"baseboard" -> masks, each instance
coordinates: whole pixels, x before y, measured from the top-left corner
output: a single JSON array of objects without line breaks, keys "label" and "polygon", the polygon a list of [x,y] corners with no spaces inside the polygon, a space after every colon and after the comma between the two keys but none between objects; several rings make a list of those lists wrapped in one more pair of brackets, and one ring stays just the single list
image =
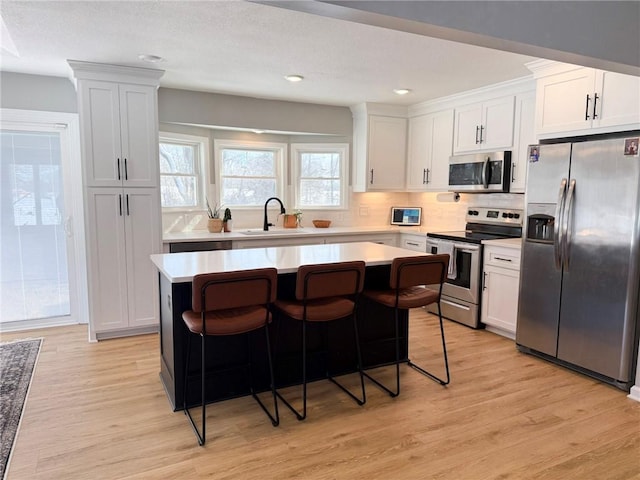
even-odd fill
[{"label": "baseboard", "polygon": [[631,388],[630,393],[627,397],[633,400],[640,402],[640,385],[635,385]]},{"label": "baseboard", "polygon": [[96,332],[96,338],[98,341],[102,340],[146,334],[157,333],[159,330],[158,325],[153,325],[149,326],[129,328],[104,332]]},{"label": "baseboard", "polygon": [[76,325],[81,323],[70,317],[65,316],[63,317],[56,317],[36,319],[23,320],[4,322],[0,322],[0,331],[5,333],[19,331],[62,326],[71,325]]},{"label": "baseboard", "polygon": [[512,340],[515,340],[515,333],[502,329],[501,328],[488,325],[485,325],[485,330],[498,335],[508,338]]}]

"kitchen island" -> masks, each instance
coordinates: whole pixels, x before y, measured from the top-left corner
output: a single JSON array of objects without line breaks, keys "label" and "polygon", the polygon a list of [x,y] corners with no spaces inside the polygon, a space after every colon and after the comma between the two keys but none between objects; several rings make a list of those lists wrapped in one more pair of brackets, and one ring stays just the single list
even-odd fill
[{"label": "kitchen island", "polygon": [[[181,409],[184,396],[184,361],[187,333],[181,317],[182,312],[191,308],[191,281],[196,274],[245,270],[257,268],[273,267],[278,270],[278,297],[289,298],[293,296],[296,272],[300,265],[362,260],[366,263],[365,287],[387,286],[391,262],[397,257],[426,255],[427,254],[369,242],[343,244],[328,244],[164,254],[151,255],[151,259],[159,271],[160,293],[160,327],[161,379],[174,410]],[[207,389],[207,400],[214,401],[250,394],[243,372],[236,367],[245,364],[250,355],[255,354],[258,359],[264,354],[264,343],[262,337],[249,334],[245,337],[211,337],[212,346],[208,351],[207,365],[214,371],[219,371]],[[308,376],[311,380],[325,378],[325,366],[328,359],[332,375],[356,371],[356,358],[350,322],[338,321],[331,322],[326,329],[321,325],[310,331]],[[361,301],[358,312],[364,368],[387,364],[395,360],[394,327],[391,310],[376,304]],[[278,387],[300,383],[300,323],[275,316],[271,327],[273,332],[276,382]],[[258,389],[269,389],[268,368],[265,363],[254,367],[254,379]],[[401,355],[406,358],[408,323],[406,314],[401,320]],[[195,374],[187,383],[190,398],[196,398],[198,378]],[[199,365],[199,350],[192,349],[192,365]],[[326,350],[327,338],[331,347],[330,355]]]}]

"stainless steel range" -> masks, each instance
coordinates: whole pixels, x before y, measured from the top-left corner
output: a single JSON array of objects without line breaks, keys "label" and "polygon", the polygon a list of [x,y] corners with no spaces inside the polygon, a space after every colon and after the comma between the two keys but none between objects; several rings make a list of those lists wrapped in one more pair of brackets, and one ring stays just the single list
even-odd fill
[{"label": "stainless steel range", "polygon": [[522,236],[522,210],[479,207],[471,207],[466,214],[466,226],[464,231],[427,233],[427,253],[449,253],[452,259],[448,278],[443,288],[441,306],[443,316],[473,328],[481,328],[480,318],[481,284],[483,269],[482,262],[483,256],[482,241],[503,238],[517,238]]}]

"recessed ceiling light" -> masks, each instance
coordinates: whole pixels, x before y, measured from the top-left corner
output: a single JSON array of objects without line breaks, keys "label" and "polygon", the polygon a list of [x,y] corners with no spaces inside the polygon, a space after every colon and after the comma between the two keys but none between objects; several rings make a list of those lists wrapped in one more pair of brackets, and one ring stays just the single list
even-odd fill
[{"label": "recessed ceiling light", "polygon": [[409,89],[402,88],[398,89],[395,89],[392,91],[398,95],[405,95],[411,92],[411,90]]},{"label": "recessed ceiling light", "polygon": [[264,133],[264,130],[254,129],[253,132],[257,134],[261,134]]},{"label": "recessed ceiling light", "polygon": [[284,78],[290,82],[299,82],[303,80],[305,78],[301,75],[294,74],[290,75],[286,75]]},{"label": "recessed ceiling light", "polygon": [[164,58],[156,55],[146,54],[141,54],[137,56],[140,60],[151,63],[156,63],[164,61]]}]

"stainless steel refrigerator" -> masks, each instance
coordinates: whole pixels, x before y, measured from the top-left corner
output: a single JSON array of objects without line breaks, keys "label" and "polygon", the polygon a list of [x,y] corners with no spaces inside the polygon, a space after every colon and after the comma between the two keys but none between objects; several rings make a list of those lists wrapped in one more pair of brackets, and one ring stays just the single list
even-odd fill
[{"label": "stainless steel refrigerator", "polygon": [[637,356],[640,319],[638,306],[640,267],[640,159],[637,152],[639,130],[619,136],[605,136],[575,139],[570,143],[541,144],[537,149],[530,147],[526,196],[526,217],[523,246],[516,341],[519,349],[575,369],[627,390],[632,386]]}]

